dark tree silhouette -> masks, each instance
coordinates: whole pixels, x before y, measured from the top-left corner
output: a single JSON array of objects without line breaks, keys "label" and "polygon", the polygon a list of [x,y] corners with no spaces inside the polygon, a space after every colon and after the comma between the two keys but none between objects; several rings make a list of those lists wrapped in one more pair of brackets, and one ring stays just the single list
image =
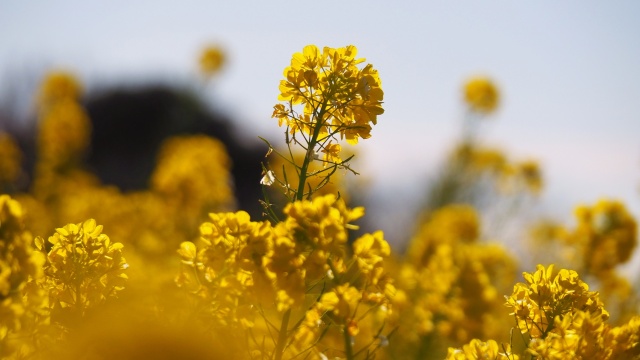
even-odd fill
[{"label": "dark tree silhouette", "polygon": [[124,191],[148,188],[150,176],[154,168],[157,154],[162,143],[166,138],[176,135],[205,134],[219,139],[226,147],[232,162],[232,175],[234,179],[235,193],[239,208],[249,212],[253,218],[261,218],[261,208],[258,200],[262,197],[259,183],[261,176],[261,163],[267,150],[266,146],[258,141],[252,142],[240,141],[234,132],[232,120],[226,115],[210,110],[197,96],[190,92],[171,88],[163,85],[154,85],[145,87],[112,89],[89,95],[85,100],[85,105],[93,125],[91,148],[87,157],[87,168],[92,171],[106,184],[116,185]]}]

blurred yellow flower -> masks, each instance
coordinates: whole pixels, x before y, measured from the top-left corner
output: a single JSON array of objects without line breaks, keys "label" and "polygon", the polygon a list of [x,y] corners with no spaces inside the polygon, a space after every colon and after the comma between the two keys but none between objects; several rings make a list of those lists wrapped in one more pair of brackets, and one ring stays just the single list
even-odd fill
[{"label": "blurred yellow flower", "polygon": [[41,161],[54,167],[60,167],[71,164],[77,164],[81,159],[89,145],[91,130],[91,124],[86,112],[79,103],[74,100],[67,99],[62,100],[50,105],[40,119],[38,138],[38,152]]},{"label": "blurred yellow flower", "polygon": [[4,185],[9,184],[14,184],[18,180],[22,173],[21,163],[22,159],[22,154],[16,142],[9,134],[0,131],[0,190],[2,190]]},{"label": "blurred yellow flower", "polygon": [[25,213],[21,204],[7,195],[0,195],[0,358],[5,358],[4,340],[8,332],[19,330],[27,308],[26,284],[28,280],[39,278],[42,274],[42,265],[45,257],[40,253],[33,250],[32,243],[33,239],[31,235],[25,228],[24,223]]},{"label": "blurred yellow flower", "polygon": [[637,245],[637,224],[632,215],[628,212],[622,202],[602,199],[593,206],[580,206],[574,211],[578,222],[577,229],[567,239],[569,244],[578,248],[583,258],[585,270],[592,274],[601,274],[613,269],[618,265],[628,261]]},{"label": "blurred yellow flower", "polygon": [[205,47],[201,53],[199,60],[200,70],[203,75],[208,76],[213,75],[219,71],[224,64],[225,60],[225,56],[221,48],[217,46],[210,45]]},{"label": "blurred yellow flower", "polygon": [[500,97],[498,89],[491,79],[484,77],[473,77],[467,81],[464,87],[464,100],[472,111],[484,114],[488,114],[496,110],[499,104],[499,99]]},{"label": "blurred yellow flower", "polygon": [[228,210],[234,205],[235,199],[231,185],[233,180],[230,172],[231,162],[224,145],[221,141],[205,135],[192,135],[188,136],[174,136],[164,141],[158,153],[157,165],[151,177],[151,188],[180,206],[185,210],[190,210],[189,216],[195,216],[205,214],[210,211]]},{"label": "blurred yellow flower", "polygon": [[38,96],[38,104],[41,108],[46,107],[54,103],[65,100],[69,100],[78,101],[82,93],[82,88],[80,82],[70,73],[62,71],[57,71],[48,74],[41,84]]}]

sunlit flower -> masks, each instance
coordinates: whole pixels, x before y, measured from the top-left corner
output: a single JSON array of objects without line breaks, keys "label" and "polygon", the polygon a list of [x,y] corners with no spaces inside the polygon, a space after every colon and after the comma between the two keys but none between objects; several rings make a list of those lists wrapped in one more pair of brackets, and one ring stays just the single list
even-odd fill
[{"label": "sunlit flower", "polygon": [[[351,143],[357,143],[359,138],[370,138],[371,125],[377,124],[377,116],[384,112],[382,107],[383,93],[377,71],[369,64],[360,69],[358,65],[366,60],[356,58],[357,50],[354,45],[341,48],[325,47],[322,52],[314,45],[307,45],[301,53],[294,53],[290,66],[284,70],[285,80],[281,80],[279,100],[287,104],[276,104],[273,116],[279,119],[279,124],[286,123],[288,127],[312,134],[317,127],[316,138],[321,131],[323,137],[337,135]],[[302,105],[301,111],[294,110],[293,105]]]},{"label": "sunlit flower", "polygon": [[502,352],[502,347],[499,346],[497,342],[493,340],[488,340],[486,343],[477,339],[473,339],[469,344],[465,344],[461,349],[449,348],[446,358],[446,360],[518,360],[519,358],[517,355],[510,353],[510,349],[509,345],[503,345],[507,350],[507,352]]},{"label": "sunlit flower", "polygon": [[329,163],[340,164],[341,162],[340,156],[341,148],[340,144],[338,144],[330,143],[321,150],[324,154],[323,159],[323,161],[326,167],[326,163]]},{"label": "sunlit flower", "polygon": [[563,319],[566,314],[570,314],[578,310],[587,311],[593,315],[601,316],[605,321],[609,316],[596,292],[589,291],[588,285],[581,280],[575,271],[562,269],[556,273],[552,264],[546,268],[539,264],[534,273],[522,273],[526,283],[519,283],[515,285],[512,295],[508,297],[506,305],[511,308],[516,319],[518,327],[522,333],[529,333],[532,338],[546,337],[548,333],[554,329],[556,318]]}]

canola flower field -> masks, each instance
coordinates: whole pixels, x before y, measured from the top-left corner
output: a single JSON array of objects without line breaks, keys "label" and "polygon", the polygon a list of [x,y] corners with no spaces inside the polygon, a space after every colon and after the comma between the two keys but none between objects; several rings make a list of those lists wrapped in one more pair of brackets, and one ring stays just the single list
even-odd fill
[{"label": "canola flower field", "polygon": [[[358,56],[356,47],[322,48],[310,45],[293,55],[280,83],[272,117],[285,131],[282,143],[270,144],[263,164],[264,216],[255,220],[235,205],[230,159],[221,141],[202,135],[173,137],[163,144],[148,189],[129,193],[100,183],[97,177],[83,168],[82,159],[90,141],[91,123],[81,103],[82,85],[69,73],[54,72],[44,79],[36,98],[38,111],[37,160],[29,192],[16,192],[14,184],[20,176],[22,154],[9,134],[0,134],[0,209],[0,358],[5,359],[606,359],[640,359],[640,292],[615,270],[629,260],[637,242],[637,223],[621,202],[605,200],[575,209],[575,226],[549,222],[532,228],[532,244],[558,254],[556,263],[541,264],[520,274],[517,259],[501,246],[481,239],[481,202],[490,189],[492,196],[535,196],[543,187],[540,168],[533,161],[515,162],[498,150],[481,147],[471,126],[448,160],[447,165],[434,187],[405,253],[393,252],[382,231],[358,233],[358,220],[365,217],[365,208],[352,203],[343,178],[357,174],[351,163],[358,143],[372,137],[372,129],[384,115],[382,81],[375,67]],[[463,88],[470,123],[482,121],[499,106],[499,91],[489,78],[472,78]],[[216,48],[205,49],[199,63],[204,76],[213,76],[224,62],[224,54]]]}]

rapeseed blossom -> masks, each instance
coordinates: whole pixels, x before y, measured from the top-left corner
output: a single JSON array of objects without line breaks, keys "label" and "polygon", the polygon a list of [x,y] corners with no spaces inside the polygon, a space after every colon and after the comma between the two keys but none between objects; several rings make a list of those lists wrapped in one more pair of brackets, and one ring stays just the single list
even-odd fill
[{"label": "rapeseed blossom", "polygon": [[[285,79],[280,82],[280,94],[278,99],[288,103],[276,105],[273,116],[279,119],[280,125],[287,124],[293,133],[299,131],[311,136],[312,130],[324,134],[321,138],[337,134],[351,143],[357,143],[359,138],[370,138],[371,124],[377,124],[377,116],[383,113],[382,105],[383,93],[377,71],[369,64],[360,69],[356,66],[366,61],[362,58],[356,58],[357,50],[355,46],[340,48],[325,47],[322,52],[314,45],[307,45],[301,53],[294,53],[290,66],[284,70]],[[292,105],[302,105],[303,109],[299,116]]]},{"label": "rapeseed blossom", "polygon": [[43,275],[42,267],[44,260],[44,256],[35,250],[32,244],[32,237],[25,227],[24,220],[24,210],[20,204],[8,195],[0,195],[0,331],[0,356],[4,358],[21,348],[19,344],[15,344],[13,337],[18,334],[33,319],[33,315],[30,311],[37,308],[37,304],[32,304],[33,297],[38,295],[37,290],[30,286],[29,281],[33,279],[38,279]]},{"label": "rapeseed blossom", "polygon": [[15,140],[8,134],[0,131],[0,191],[7,190],[16,185],[19,179],[23,176],[22,165],[22,160],[23,156]]},{"label": "rapeseed blossom", "polygon": [[568,243],[578,248],[582,253],[580,258],[584,260],[584,270],[592,274],[598,274],[610,271],[616,266],[629,260],[633,251],[637,245],[637,223],[621,202],[608,200],[600,200],[593,207],[581,206],[576,209],[575,213],[578,223],[577,228],[567,239]]},{"label": "rapeseed blossom", "polygon": [[466,344],[460,349],[449,348],[446,360],[479,360],[483,359],[490,360],[517,360],[519,359],[518,355],[509,352],[509,346],[506,347],[507,351],[505,353],[495,340],[488,340],[487,342],[483,342],[477,339],[473,339],[470,343]]},{"label": "rapeseed blossom", "polygon": [[[47,239],[51,247],[47,254],[47,260],[43,268],[45,277],[41,285],[49,294],[49,300],[53,317],[66,312],[71,313],[75,316],[83,316],[87,310],[93,308],[111,298],[117,296],[118,292],[122,291],[128,277],[126,273],[128,266],[122,254],[123,244],[116,242],[112,242],[106,234],[102,233],[103,227],[96,224],[96,220],[90,219],[82,223],[70,224],[58,229]],[[38,250],[46,253],[47,246],[42,238],[35,238],[35,244]]]},{"label": "rapeseed blossom", "polygon": [[500,96],[498,89],[490,78],[478,76],[469,79],[464,86],[464,99],[470,110],[482,114],[488,114],[496,110],[499,104]]},{"label": "rapeseed blossom", "polygon": [[215,74],[220,71],[225,62],[225,55],[221,48],[217,46],[211,45],[207,45],[202,51],[199,60],[199,66],[201,73],[205,76],[209,77]]}]

